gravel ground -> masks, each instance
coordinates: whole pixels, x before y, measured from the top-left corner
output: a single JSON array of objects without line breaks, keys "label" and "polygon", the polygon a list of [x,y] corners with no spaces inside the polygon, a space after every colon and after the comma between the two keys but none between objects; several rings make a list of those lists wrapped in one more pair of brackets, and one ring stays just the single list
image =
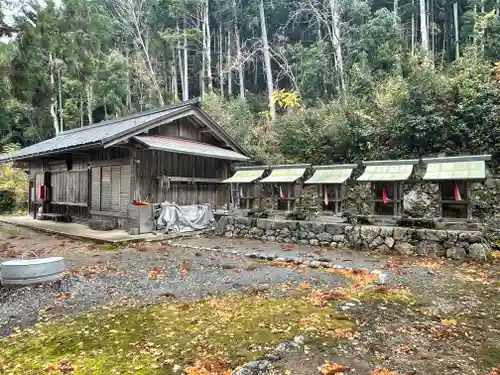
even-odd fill
[{"label": "gravel ground", "polygon": [[341,277],[314,270],[297,271],[292,269],[273,267],[267,264],[252,261],[244,257],[227,253],[204,251],[174,247],[164,247],[158,244],[148,244],[146,249],[128,248],[109,251],[77,241],[68,240],[20,229],[18,234],[0,232],[0,243],[8,244],[0,254],[0,260],[21,256],[28,248],[44,256],[64,256],[69,273],[61,281],[34,286],[0,288],[0,337],[11,333],[14,327],[26,327],[41,321],[87,311],[100,306],[117,303],[150,303],[167,298],[182,299],[197,299],[212,295],[246,290],[252,288],[265,288],[279,295],[282,285],[286,283],[299,284],[302,280],[318,287],[327,283],[329,287],[339,287],[347,285],[347,281]]}]

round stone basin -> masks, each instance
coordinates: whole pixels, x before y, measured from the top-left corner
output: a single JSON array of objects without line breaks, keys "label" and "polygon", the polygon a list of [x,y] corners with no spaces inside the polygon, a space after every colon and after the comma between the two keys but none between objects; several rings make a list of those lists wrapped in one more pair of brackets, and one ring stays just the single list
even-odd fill
[{"label": "round stone basin", "polygon": [[48,258],[31,259],[21,260],[10,260],[0,264],[0,277],[2,285],[24,285],[59,280],[62,276],[65,270],[64,257],[50,257]]}]

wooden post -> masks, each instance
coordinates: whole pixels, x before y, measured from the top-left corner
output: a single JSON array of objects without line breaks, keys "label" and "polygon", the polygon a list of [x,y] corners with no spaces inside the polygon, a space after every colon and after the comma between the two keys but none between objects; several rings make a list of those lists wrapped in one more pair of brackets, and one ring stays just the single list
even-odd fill
[{"label": "wooden post", "polygon": [[372,213],[375,214],[376,214],[376,204],[375,199],[377,199],[376,192],[376,184],[374,183],[370,183],[371,190],[372,194]]},{"label": "wooden post", "polygon": [[442,218],[443,216],[443,202],[442,204],[443,196],[443,187],[441,182],[439,182],[438,185],[439,189],[438,190],[439,198],[438,202],[439,208],[439,218]]},{"label": "wooden post", "polygon": [[471,195],[472,185],[470,181],[466,181],[465,183],[466,187],[466,191],[467,207],[467,218],[468,220],[472,220],[473,216],[472,210],[472,206]]}]

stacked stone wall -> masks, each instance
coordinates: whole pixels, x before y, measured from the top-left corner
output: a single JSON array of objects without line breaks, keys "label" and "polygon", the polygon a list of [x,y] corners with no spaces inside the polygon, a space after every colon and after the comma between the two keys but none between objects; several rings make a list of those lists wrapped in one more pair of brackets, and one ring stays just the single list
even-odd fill
[{"label": "stacked stone wall", "polygon": [[483,239],[481,232],[474,231],[423,229],[400,227],[392,227],[365,225],[352,225],[345,223],[329,223],[306,221],[267,219],[261,219],[242,217],[224,216],[218,221],[216,233],[231,238],[245,238],[269,241],[338,248],[350,248],[364,250],[372,250],[387,254],[417,255],[428,256],[443,256],[455,259],[467,258],[478,259],[485,259],[489,250]]}]

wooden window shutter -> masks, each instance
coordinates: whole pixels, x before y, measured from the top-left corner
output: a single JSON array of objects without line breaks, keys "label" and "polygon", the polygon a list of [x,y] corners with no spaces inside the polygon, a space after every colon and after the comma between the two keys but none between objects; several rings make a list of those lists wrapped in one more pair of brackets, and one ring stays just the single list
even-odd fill
[{"label": "wooden window shutter", "polygon": [[111,185],[112,181],[111,176],[111,166],[102,167],[101,174],[101,211],[111,211]]},{"label": "wooden window shutter", "polygon": [[101,167],[92,167],[91,172],[91,209],[98,211],[100,210],[101,202]]},{"label": "wooden window shutter", "polygon": [[130,199],[129,195],[131,180],[131,165],[122,165],[121,168],[120,191],[120,211],[125,212],[127,211],[127,205]]}]

